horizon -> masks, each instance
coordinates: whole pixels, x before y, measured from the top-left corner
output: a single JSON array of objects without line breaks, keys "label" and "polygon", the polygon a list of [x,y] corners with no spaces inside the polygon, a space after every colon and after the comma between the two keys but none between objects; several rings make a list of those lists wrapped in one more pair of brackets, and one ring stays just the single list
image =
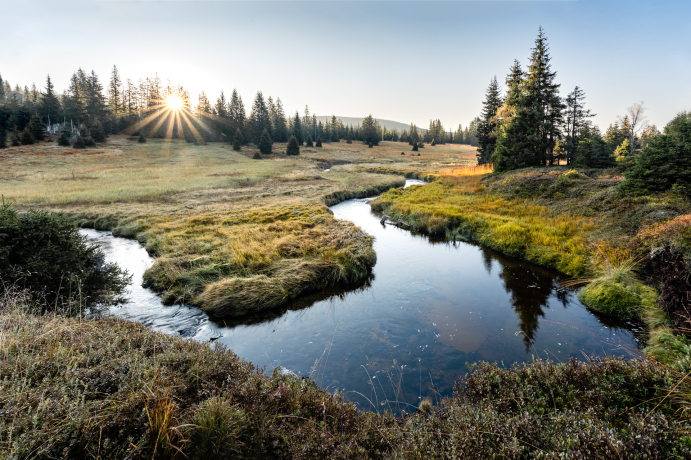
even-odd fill
[{"label": "horizon", "polygon": [[[466,126],[480,112],[486,89],[495,75],[504,89],[504,77],[515,58],[525,67],[540,25],[545,29],[562,98],[577,85],[586,92],[586,106],[597,114],[593,122],[603,130],[634,103],[644,101],[649,122],[661,129],[674,115],[691,107],[691,91],[683,80],[691,70],[691,45],[683,39],[684,19],[691,11],[691,5],[678,1],[663,9],[643,1],[616,1],[601,5],[591,1],[567,2],[193,2],[70,1],[58,10],[45,0],[33,0],[25,4],[10,4],[5,11],[17,20],[0,30],[0,38],[6,45],[0,74],[13,85],[44,87],[46,75],[50,75],[58,94],[64,90],[76,69],[94,70],[106,87],[113,64],[117,66],[123,81],[158,76],[188,90],[193,103],[202,89],[213,103],[223,89],[227,96],[236,87],[248,111],[257,92],[282,100],[287,114],[303,111],[306,104],[314,115],[362,118],[372,113],[373,117],[427,128],[430,120],[440,119],[447,130]],[[645,26],[632,32],[628,24],[645,19]],[[60,36],[63,49],[45,43]],[[487,28],[503,32],[479,35]],[[478,35],[484,37],[481,44],[472,43]],[[123,40],[110,39],[118,30]],[[130,14],[136,4],[137,15]]]}]

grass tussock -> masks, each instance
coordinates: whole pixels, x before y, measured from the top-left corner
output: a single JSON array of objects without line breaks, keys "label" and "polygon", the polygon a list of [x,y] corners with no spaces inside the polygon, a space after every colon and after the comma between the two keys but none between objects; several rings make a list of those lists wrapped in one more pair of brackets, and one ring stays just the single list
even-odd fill
[{"label": "grass tussock", "polygon": [[16,309],[23,301],[5,299],[0,317],[0,457],[9,459],[58,458],[269,458],[302,459],[345,458],[379,459],[466,458],[554,458],[573,457],[602,458],[687,458],[691,453],[690,423],[683,416],[684,407],[676,398],[683,390],[672,370],[654,362],[607,359],[583,364],[575,360],[561,364],[540,361],[507,369],[484,363],[478,365],[464,381],[459,381],[453,396],[442,400],[435,408],[426,403],[415,413],[396,419],[389,414],[361,411],[340,396],[318,389],[312,382],[275,372],[271,377],[226,349],[149,331],[141,324],[108,319],[81,320],[51,316],[35,316]]},{"label": "grass tussock", "polygon": [[376,256],[372,248],[372,238],[350,223],[336,220],[327,208],[315,205],[275,207],[219,213],[210,213],[181,216],[160,216],[123,222],[114,230],[115,234],[133,237],[146,242],[147,250],[157,256],[155,264],[145,273],[145,282],[154,289],[162,292],[166,303],[182,302],[199,306],[213,316],[240,316],[279,306],[304,293],[342,283],[355,282],[365,277],[376,261]]}]

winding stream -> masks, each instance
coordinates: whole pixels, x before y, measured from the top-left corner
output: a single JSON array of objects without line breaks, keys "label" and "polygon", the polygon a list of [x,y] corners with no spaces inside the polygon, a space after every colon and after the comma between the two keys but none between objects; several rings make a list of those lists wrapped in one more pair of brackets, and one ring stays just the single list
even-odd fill
[{"label": "winding stream", "polygon": [[[337,218],[351,221],[375,238],[374,248],[378,258],[371,276],[358,286],[336,289],[303,298],[276,312],[238,322],[214,322],[198,309],[180,305],[164,306],[157,295],[141,286],[142,274],[154,261],[136,241],[114,237],[108,232],[81,230],[90,238],[100,243],[107,257],[132,273],[134,282],[129,289],[129,303],[109,309],[111,315],[141,322],[152,329],[193,339],[224,344],[240,356],[270,370],[280,365],[302,375],[310,375],[320,387],[330,390],[341,389],[347,398],[371,409],[408,410],[426,396],[433,399],[451,394],[455,380],[468,372],[467,364],[481,360],[505,364],[529,361],[536,357],[564,361],[573,356],[614,354],[628,356],[637,349],[640,331],[635,325],[597,316],[580,304],[575,290],[559,288],[560,275],[544,268],[508,257],[478,245],[439,241],[379,222],[381,216],[372,212],[367,199],[355,199],[331,207]],[[407,186],[421,182],[408,180]]]}]

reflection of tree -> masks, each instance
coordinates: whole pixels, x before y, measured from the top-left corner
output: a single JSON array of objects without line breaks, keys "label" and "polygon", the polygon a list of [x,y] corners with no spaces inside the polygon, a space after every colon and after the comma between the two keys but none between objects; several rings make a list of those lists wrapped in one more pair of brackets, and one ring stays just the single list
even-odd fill
[{"label": "reflection of tree", "polygon": [[[541,268],[524,261],[520,261],[506,257],[482,247],[483,257],[498,260],[501,265],[501,271],[499,275],[507,292],[511,295],[511,303],[519,319],[519,326],[524,336],[524,343],[528,352],[539,326],[538,321],[540,317],[544,317],[544,308],[548,306],[548,300],[555,287],[555,275],[547,270]],[[566,306],[566,292],[559,298]]]}]

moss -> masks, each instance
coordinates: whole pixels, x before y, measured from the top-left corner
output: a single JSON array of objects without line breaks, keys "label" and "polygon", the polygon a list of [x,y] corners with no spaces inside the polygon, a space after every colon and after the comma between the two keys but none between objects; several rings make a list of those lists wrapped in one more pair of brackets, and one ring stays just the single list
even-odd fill
[{"label": "moss", "polygon": [[584,304],[596,311],[603,314],[627,320],[637,320],[641,318],[641,312],[643,308],[655,308],[657,304],[657,295],[654,289],[644,285],[636,280],[626,280],[606,278],[601,278],[592,282],[580,292],[579,297]]}]

